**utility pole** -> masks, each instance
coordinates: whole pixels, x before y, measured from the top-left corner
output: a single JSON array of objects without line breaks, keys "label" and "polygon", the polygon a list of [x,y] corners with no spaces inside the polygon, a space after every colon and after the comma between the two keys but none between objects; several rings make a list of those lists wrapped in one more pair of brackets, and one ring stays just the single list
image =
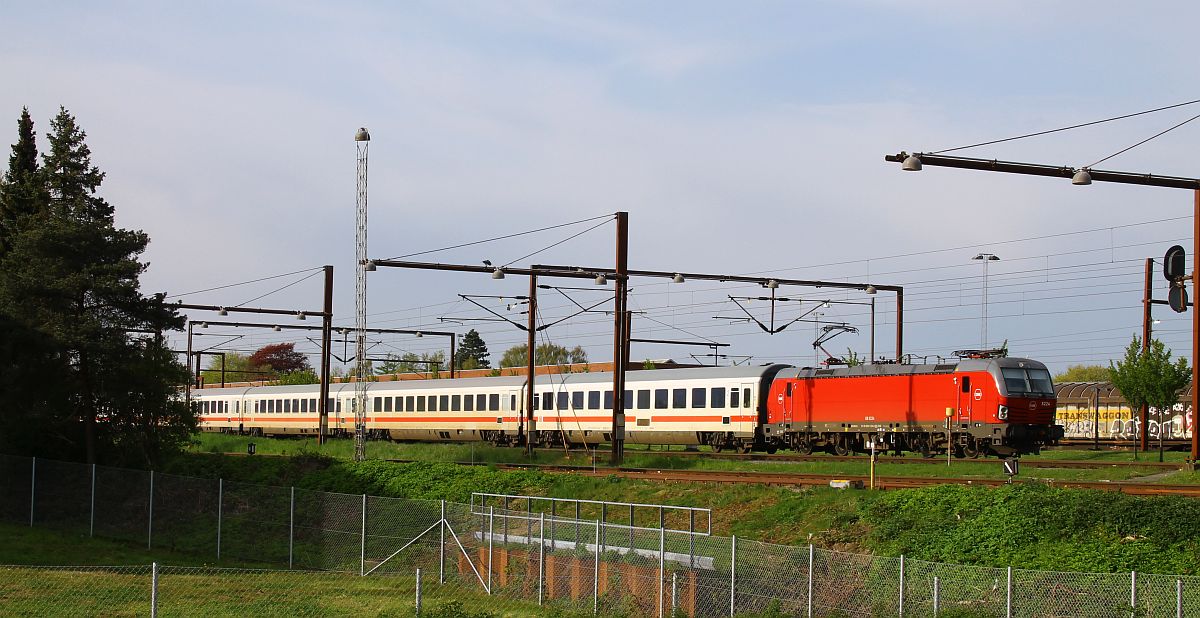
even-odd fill
[{"label": "utility pole", "polygon": [[536,335],[536,313],[537,275],[530,273],[529,278],[528,319],[527,332],[527,383],[525,407],[527,423],[525,446],[526,455],[532,459],[534,452],[536,431],[536,422],[534,416],[535,353]]},{"label": "utility pole", "polygon": [[328,427],[330,378],[333,292],[333,265],[324,265],[324,300],[321,343],[320,396],[318,405],[319,415],[319,421],[318,444],[323,445],[327,439]]},{"label": "utility pole", "polygon": [[628,286],[628,212],[621,211],[616,214],[616,241],[615,272],[617,276],[615,285],[614,306],[614,337],[613,400],[611,438],[611,465],[618,466],[622,465],[625,437],[624,390],[627,359],[628,322],[626,318]]}]

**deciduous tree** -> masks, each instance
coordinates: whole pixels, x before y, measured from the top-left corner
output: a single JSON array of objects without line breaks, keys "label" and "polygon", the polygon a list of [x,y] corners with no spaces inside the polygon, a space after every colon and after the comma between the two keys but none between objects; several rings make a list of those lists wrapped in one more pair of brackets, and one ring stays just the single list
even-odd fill
[{"label": "deciduous tree", "polygon": [[1068,367],[1065,371],[1054,376],[1054,382],[1108,382],[1112,376],[1109,368],[1098,365],[1073,365]]},{"label": "deciduous tree", "polygon": [[277,374],[299,371],[311,370],[307,357],[302,353],[295,351],[295,343],[278,343],[264,346],[252,354],[249,358],[249,362],[252,366],[268,368]]},{"label": "deciduous tree", "polygon": [[1170,350],[1159,340],[1151,339],[1147,350],[1143,351],[1140,338],[1134,336],[1122,360],[1110,365],[1111,379],[1133,410],[1139,409],[1145,405],[1161,410],[1169,410],[1178,400],[1179,395],[1191,380],[1191,372],[1186,358],[1181,357],[1172,362]]},{"label": "deciduous tree", "polygon": [[[553,343],[545,343],[535,346],[535,365],[541,366],[552,365],[559,365],[588,362],[588,358],[585,350],[579,346],[569,349]],[[526,344],[519,344],[506,350],[500,362],[500,367],[504,368],[511,367],[522,367],[526,365],[528,357]]]}]

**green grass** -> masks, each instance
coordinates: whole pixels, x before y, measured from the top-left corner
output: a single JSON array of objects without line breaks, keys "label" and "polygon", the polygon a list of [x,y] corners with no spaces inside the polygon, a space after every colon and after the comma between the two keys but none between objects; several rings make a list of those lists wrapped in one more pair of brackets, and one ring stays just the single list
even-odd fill
[{"label": "green grass", "polygon": [[[587,466],[593,463],[590,453],[579,450],[567,452],[537,451],[532,459],[526,457],[522,449],[495,447],[486,444],[464,443],[435,444],[370,441],[367,446],[368,459],[399,459],[430,462],[531,463]],[[775,461],[746,461],[693,456],[679,457],[637,445],[627,450],[625,467],[688,470],[781,472],[865,476],[869,473],[869,460],[865,456],[858,461],[779,462]],[[281,438],[251,438],[225,434],[203,433],[197,435],[190,451],[202,453],[246,453],[248,443],[255,443],[257,453],[265,455],[321,455],[342,459],[352,459],[354,445],[350,439],[332,439],[320,447],[313,437]],[[878,476],[1006,479],[999,459],[991,459],[983,462],[955,459],[949,465],[935,464],[878,463],[875,471]],[[1035,468],[1027,466],[1023,469],[1022,478],[1056,481],[1123,481],[1160,473],[1162,469],[1149,467],[1077,468]],[[1058,450],[1024,458],[1028,460],[1052,461],[1056,459],[1075,459],[1102,462],[1132,460],[1129,453],[1098,451],[1066,451]],[[598,465],[603,467],[608,452],[600,451]],[[1182,453],[1170,453],[1172,461],[1181,461]],[[1153,456],[1157,462],[1156,455],[1142,453],[1143,459]]]}]

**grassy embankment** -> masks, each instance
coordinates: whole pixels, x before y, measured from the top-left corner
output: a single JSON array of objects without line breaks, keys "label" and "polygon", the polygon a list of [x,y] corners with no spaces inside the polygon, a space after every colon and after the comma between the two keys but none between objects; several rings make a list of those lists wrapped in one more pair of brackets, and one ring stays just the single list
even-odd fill
[{"label": "grassy embankment", "polygon": [[[329,491],[401,497],[467,501],[473,491],[690,505],[714,509],[714,533],[784,544],[809,544],[849,551],[897,555],[943,562],[1053,570],[1200,573],[1200,532],[1190,523],[1200,505],[1196,499],[1171,497],[1132,497],[1113,492],[1063,489],[1036,483],[990,488],[950,485],[920,489],[880,492],[695,483],[666,483],[564,474],[547,474],[534,470],[504,471],[485,466],[467,467],[438,462],[394,463],[372,460],[359,463],[304,454],[298,457],[277,458],[186,455],[175,461],[172,472]],[[391,448],[391,456],[410,458],[419,449],[433,449],[441,446],[371,444],[376,454]],[[260,440],[256,443],[274,448],[306,449],[299,441],[275,442]],[[461,453],[442,453],[442,457],[458,459]],[[910,469],[924,466],[897,464],[898,468]]]}]

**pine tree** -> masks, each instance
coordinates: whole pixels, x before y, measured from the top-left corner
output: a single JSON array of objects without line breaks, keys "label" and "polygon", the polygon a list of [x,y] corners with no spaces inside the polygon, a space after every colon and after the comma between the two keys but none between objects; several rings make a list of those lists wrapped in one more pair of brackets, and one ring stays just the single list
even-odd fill
[{"label": "pine tree", "polygon": [[455,358],[456,368],[461,369],[490,368],[490,362],[488,358],[490,354],[484,341],[474,328],[464,335]]},{"label": "pine tree", "polygon": [[46,391],[65,394],[70,404],[59,407],[60,418],[47,419],[47,430],[64,432],[54,439],[79,448],[62,456],[86,455],[87,461],[135,458],[147,463],[183,442],[195,422],[190,411],[174,396],[177,387],[188,379],[184,370],[165,347],[160,336],[136,335],[181,328],[183,319],[165,305],[162,294],[146,298],[139,291],[139,277],[147,266],[137,260],[150,241],[144,232],[115,228],[112,207],[96,194],[105,175],[92,164],[84,134],[64,108],[50,125],[49,152],[43,155],[38,180],[37,225],[23,225],[11,239],[10,250],[0,258],[0,310],[16,327],[35,331],[47,341],[48,348],[34,352],[61,358],[66,370],[58,374],[39,377]]},{"label": "pine tree", "polygon": [[18,122],[18,140],[12,147],[8,169],[0,180],[0,258],[10,249],[12,238],[28,218],[44,206],[38,175],[39,169],[37,158],[36,136],[32,119],[25,107]]}]

